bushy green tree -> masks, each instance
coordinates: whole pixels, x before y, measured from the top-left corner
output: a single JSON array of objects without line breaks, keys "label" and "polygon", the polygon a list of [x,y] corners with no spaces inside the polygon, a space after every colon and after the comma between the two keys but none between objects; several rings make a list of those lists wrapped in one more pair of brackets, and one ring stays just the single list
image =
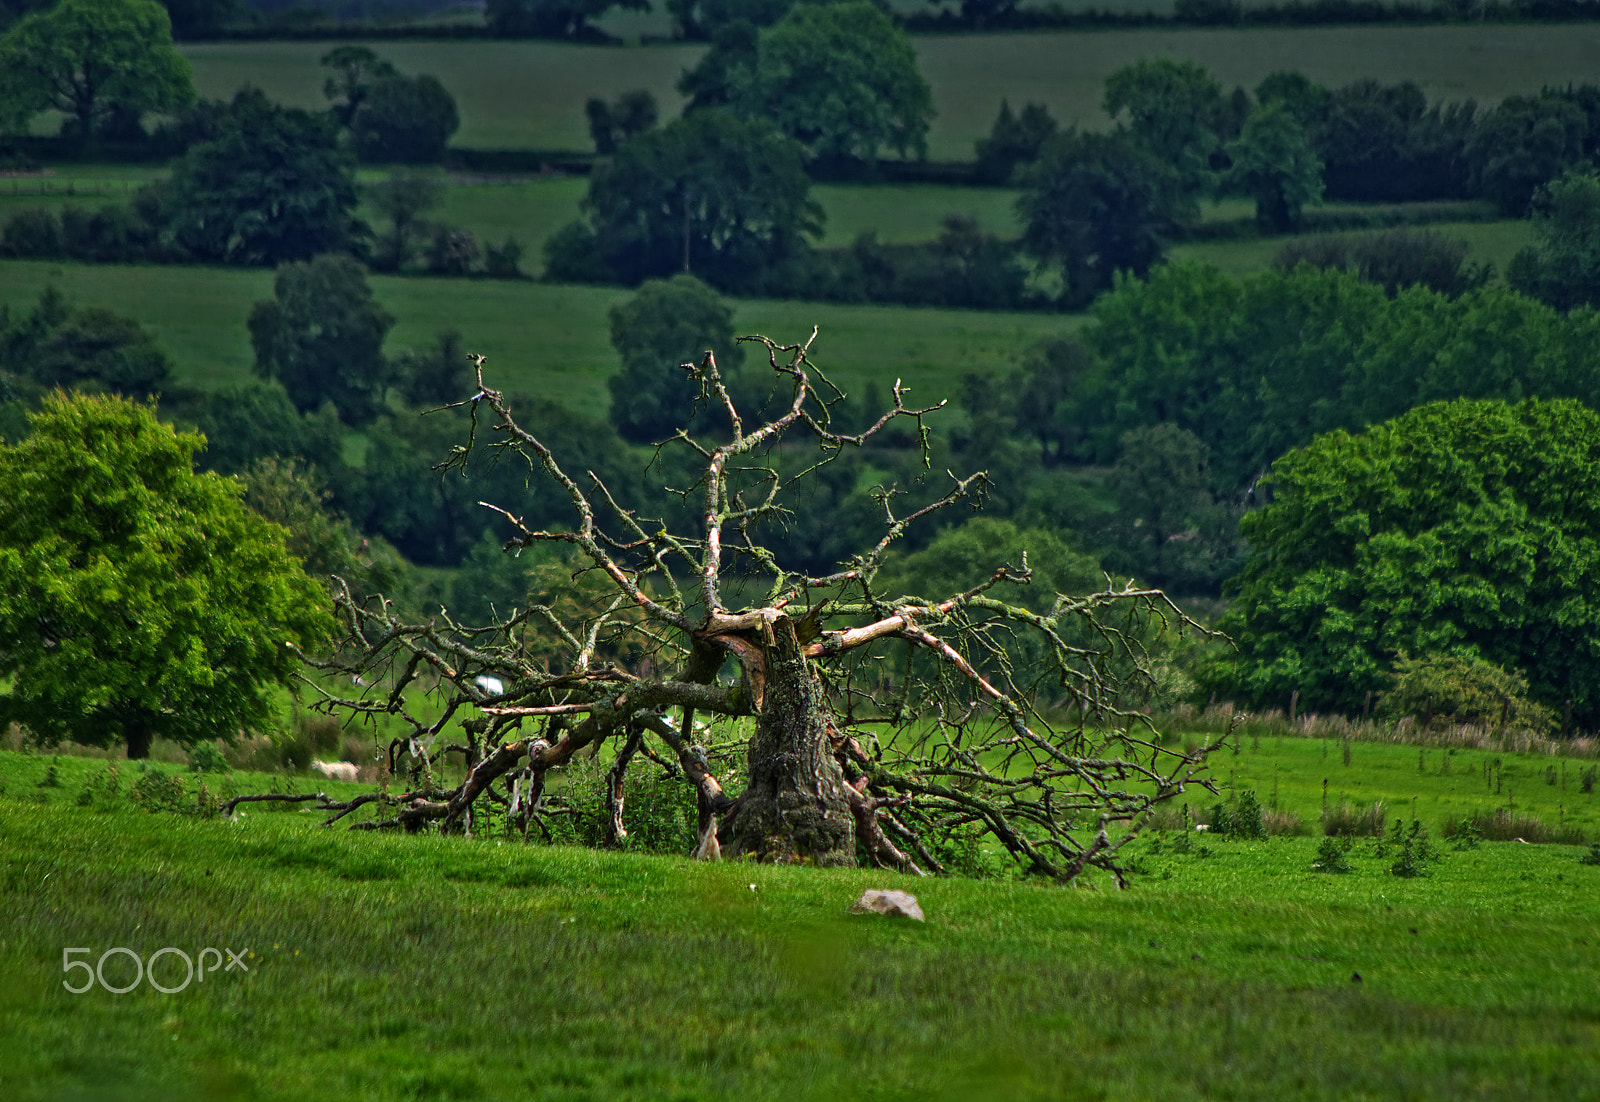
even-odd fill
[{"label": "bushy green tree", "polygon": [[352,115],[348,125],[353,148],[362,161],[372,163],[435,164],[442,162],[450,139],[459,127],[460,119],[455,99],[435,77],[425,74],[412,78],[396,75],[375,82]]},{"label": "bushy green tree", "polygon": [[866,0],[840,3],[797,3],[774,27],[761,33],[754,66],[737,69],[732,76],[732,104],[746,116],[770,119],[782,131],[801,143],[813,159],[875,161],[880,149],[888,147],[903,155],[925,155],[927,129],[934,113],[931,90],[917,67],[916,53],[907,37],[880,8]]},{"label": "bushy green tree", "polygon": [[1056,134],[1059,126],[1042,103],[1026,103],[1020,115],[1013,113],[1008,101],[1003,98],[999,113],[988,137],[978,140],[975,144],[977,176],[984,182],[1002,184],[1009,182],[1019,166],[1029,164],[1036,160],[1046,142]]},{"label": "bushy green tree", "polygon": [[1276,104],[1258,108],[1246,121],[1240,138],[1226,146],[1232,164],[1222,182],[1223,189],[1252,196],[1256,203],[1256,220],[1264,229],[1282,234],[1298,227],[1304,206],[1319,200],[1323,191],[1322,164],[1308,143],[1304,129],[1287,106]]},{"label": "bushy green tree", "polygon": [[334,471],[341,465],[343,428],[332,405],[307,416],[296,409],[282,386],[257,384],[229,387],[207,394],[199,408],[193,411],[194,422],[208,443],[198,459],[204,467],[225,474],[239,473],[258,460],[266,458],[289,459],[300,458],[324,471]]},{"label": "bushy green tree", "polygon": [[161,195],[169,235],[195,259],[212,262],[274,265],[361,246],[369,230],[353,214],[359,202],[350,154],[342,148],[332,118],[275,106],[259,90],[247,89],[237,94],[222,124],[222,136],[192,147],[173,167],[171,178]]},{"label": "bushy green tree", "polygon": [[1375,713],[1391,721],[1413,716],[1427,728],[1437,722],[1500,727],[1514,726],[1542,733],[1548,731],[1555,720],[1552,710],[1529,700],[1527,679],[1513,670],[1505,670],[1484,660],[1445,654],[1420,657],[1401,655],[1394,663],[1392,687],[1382,693]]},{"label": "bushy green tree", "polygon": [[443,188],[437,176],[429,172],[407,169],[395,169],[381,182],[367,189],[368,199],[377,210],[390,220],[390,230],[379,237],[373,265],[391,271],[397,271],[406,264],[416,247],[417,238],[425,227],[418,216],[439,205],[443,197]]},{"label": "bushy green tree", "polygon": [[0,307],[0,373],[10,372],[46,388],[60,387],[114,392],[141,399],[161,391],[170,379],[173,361],[136,320],[99,307],[74,308],[53,285],[46,288],[36,306],[26,315],[12,322],[9,312]]},{"label": "bushy green tree", "polygon": [[1218,505],[1213,495],[1209,447],[1196,435],[1169,422],[1131,430],[1121,438],[1121,455],[1106,476],[1106,488],[1117,507],[1109,529],[1107,563],[1117,570],[1179,594],[1216,593],[1222,582],[1238,568],[1234,518],[1229,510]]},{"label": "bushy green tree", "polygon": [[642,443],[665,439],[676,427],[694,424],[698,405],[702,418],[716,415],[683,384],[682,363],[698,363],[708,349],[716,353],[719,369],[726,378],[737,378],[745,352],[734,340],[732,312],[712,288],[691,276],[681,274],[670,279],[644,282],[633,298],[612,308],[609,314],[611,341],[621,360],[621,369],[607,381],[611,396],[610,421],[626,440]]},{"label": "bushy green tree", "polygon": [[283,530],[259,518],[241,502],[237,484],[214,474],[195,474],[191,460],[202,438],[172,431],[149,409],[118,398],[57,395],[33,419],[33,434],[15,446],[0,447],[0,583],[0,672],[10,683],[0,702],[0,717],[23,724],[47,742],[67,738],[98,746],[124,739],[130,757],[144,757],[155,735],[185,743],[233,737],[242,729],[268,730],[273,722],[272,685],[290,685],[299,665],[293,647],[319,647],[335,627],[323,595],[285,547]]},{"label": "bushy green tree", "polygon": [[297,408],[306,413],[330,401],[347,423],[361,426],[378,415],[395,371],[383,353],[383,343],[395,319],[374,300],[362,265],[346,255],[324,255],[305,263],[290,263],[279,268],[274,283],[275,299],[255,303],[248,320],[257,376],[280,381]]},{"label": "bushy green tree", "polygon": [[1184,191],[1197,195],[1211,180],[1212,160],[1221,151],[1224,143],[1236,135],[1238,124],[1218,82],[1203,65],[1166,58],[1143,59],[1114,72],[1106,81],[1103,106],[1107,114],[1121,122],[1124,116],[1127,133],[1137,145],[1177,173]]},{"label": "bushy green tree", "polygon": [[324,82],[324,95],[332,104],[331,111],[340,126],[348,127],[377,82],[394,78],[399,75],[392,64],[365,46],[341,45],[323,55],[319,64],[334,71]]},{"label": "bushy green tree", "polygon": [[1168,240],[1197,212],[1192,201],[1185,197],[1181,178],[1166,163],[1121,135],[1068,133],[1048,142],[1040,159],[1025,175],[1018,209],[1024,222],[1023,245],[1030,253],[1061,271],[1065,303],[1082,307],[1098,292],[1110,286],[1119,270],[1143,276],[1161,258]]},{"label": "bushy green tree", "polygon": [[1526,213],[1537,190],[1582,160],[1589,126],[1583,110],[1562,98],[1515,96],[1507,98],[1479,123],[1467,150],[1481,194],[1495,203],[1507,216],[1520,217]]},{"label": "bushy green tree", "polygon": [[1571,170],[1539,190],[1534,199],[1532,218],[1539,244],[1519,251],[1507,269],[1507,282],[1515,289],[1563,311],[1584,305],[1600,307],[1600,178],[1591,170]]},{"label": "bushy green tree", "polygon": [[46,109],[65,114],[64,131],[71,134],[81,147],[90,143],[115,109],[137,116],[146,111],[174,112],[194,102],[195,94],[189,63],[173,46],[169,14],[156,0],[61,0],[52,7],[25,17],[0,39],[0,114],[26,119]]},{"label": "bushy green tree", "polygon": [[1250,550],[1222,624],[1239,647],[1208,670],[1206,684],[1245,705],[1279,705],[1297,691],[1302,709],[1352,712],[1362,707],[1365,692],[1384,690],[1400,655],[1474,658],[1525,674],[1533,699],[1550,706],[1571,701],[1575,720],[1588,726],[1600,718],[1600,415],[1572,401],[1462,401],[1428,404],[1356,436],[1340,431],[1325,434],[1276,462],[1272,472],[1273,501],[1241,522]]},{"label": "bushy green tree", "polygon": [[697,111],[664,127],[641,134],[621,147],[609,163],[597,166],[582,204],[588,220],[562,231],[545,247],[550,278],[586,278],[599,273],[628,284],[687,271],[722,289],[748,285],[804,247],[804,237],[820,235],[822,211],[810,196],[800,148],[765,121],[745,121],[724,110]]},{"label": "bushy green tree", "polygon": [[639,11],[648,10],[650,0],[487,0],[485,14],[491,33],[504,37],[530,37],[576,39],[586,39],[598,37],[590,22],[602,16],[613,7]]}]

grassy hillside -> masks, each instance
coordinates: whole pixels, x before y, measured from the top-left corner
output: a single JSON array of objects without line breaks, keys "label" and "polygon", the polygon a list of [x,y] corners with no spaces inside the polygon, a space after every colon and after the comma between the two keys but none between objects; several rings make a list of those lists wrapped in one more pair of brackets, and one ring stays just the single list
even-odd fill
[{"label": "grassy hillside", "polygon": [[[1495,843],[1443,857],[1428,878],[1397,879],[1359,845],[1349,876],[1312,873],[1313,840],[1212,841],[1188,855],[1146,854],[1150,874],[1125,893],[993,881],[909,881],[879,872],[785,869],[460,839],[410,838],[318,829],[315,815],[250,811],[236,823],[144,812],[121,800],[73,806],[96,762],[62,758],[56,788],[40,788],[49,759],[3,753],[0,805],[0,1092],[7,1098],[544,1099],[1586,1098],[1600,1079],[1600,943],[1594,934],[1600,869],[1579,864],[1577,849]],[[175,994],[63,990],[62,948],[87,947],[90,963],[117,945],[149,958],[159,948],[224,947],[240,954],[250,971],[217,972]],[[848,916],[847,904],[866,886],[911,888],[929,916],[926,925]],[[134,978],[126,956],[109,958],[104,975],[116,987]],[[165,987],[183,982],[183,964],[171,955],[158,966]]]},{"label": "grassy hillside", "polygon": [[[1252,86],[1275,69],[1298,69],[1331,86],[1363,78],[1416,80],[1433,97],[1495,102],[1509,94],[1536,91],[1541,85],[1594,80],[1593,59],[1600,46],[1600,26],[1590,25],[1321,28],[1307,29],[1124,31],[927,37],[916,40],[923,72],[932,85],[937,113],[930,139],[931,158],[970,159],[973,141],[988,132],[1001,99],[1045,102],[1064,125],[1098,128],[1107,124],[1100,106],[1106,75],[1138,58],[1165,55],[1202,62],[1226,84]],[[682,104],[674,86],[679,74],[698,60],[702,46],[584,47],[546,42],[377,42],[376,48],[404,70],[436,74],[458,99],[464,124],[455,141],[466,148],[590,149],[582,103],[591,96],[611,97],[635,87],[653,91],[668,116]],[[324,107],[319,59],[328,47],[324,43],[215,43],[186,45],[202,96],[226,96],[250,82],[282,101],[308,107]]]},{"label": "grassy hillside", "polygon": [[[377,298],[399,319],[389,341],[389,349],[429,346],[438,330],[460,328],[470,348],[489,356],[493,377],[506,388],[552,396],[576,410],[602,416],[609,400],[603,381],[618,367],[610,342],[606,311],[631,293],[621,289],[506,282],[380,277],[371,278]],[[848,387],[876,377],[886,386],[903,377],[918,400],[952,396],[962,373],[1009,371],[1036,339],[1074,329],[1083,319],[1073,316],[858,306],[742,299],[735,303],[736,330],[786,341],[803,339],[815,324],[823,329],[815,349],[818,361]],[[0,262],[0,302],[26,309],[49,281],[57,284],[77,302],[104,306],[142,320],[176,359],[179,381],[208,388],[247,380],[252,360],[245,324],[252,302],[271,296],[271,271],[210,268],[103,266],[45,262]]]}]

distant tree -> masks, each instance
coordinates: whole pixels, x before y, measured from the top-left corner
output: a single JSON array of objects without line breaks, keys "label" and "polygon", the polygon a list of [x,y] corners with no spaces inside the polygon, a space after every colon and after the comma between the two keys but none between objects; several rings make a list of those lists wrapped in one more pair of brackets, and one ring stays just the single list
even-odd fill
[{"label": "distant tree", "polygon": [[1591,170],[1570,170],[1535,193],[1531,220],[1540,244],[1521,249],[1507,269],[1507,281],[1512,288],[1564,311],[1585,305],[1600,306],[1600,178]]},{"label": "distant tree", "polygon": [[169,15],[174,36],[179,39],[188,39],[221,29],[242,12],[241,0],[161,0]]},{"label": "distant tree", "polygon": [[745,353],[734,341],[732,313],[713,289],[691,276],[681,274],[670,279],[645,282],[631,300],[613,307],[609,315],[611,342],[621,358],[622,368],[607,381],[611,397],[610,420],[623,438],[640,444],[662,440],[677,427],[694,424],[698,407],[703,416],[720,411],[706,411],[704,401],[683,385],[682,363],[698,364],[707,350],[714,351],[725,378],[736,378]]},{"label": "distant tree", "polygon": [[925,156],[927,129],[934,113],[931,90],[918,69],[916,53],[908,38],[881,9],[866,0],[840,3],[798,3],[776,25],[760,34],[755,66],[732,71],[732,104],[746,116],[770,119],[782,131],[799,141],[813,158],[875,160],[881,148],[888,147],[903,155]]},{"label": "distant tree", "polygon": [[1297,238],[1286,244],[1272,263],[1279,272],[1289,272],[1302,263],[1321,269],[1338,268],[1353,272],[1363,280],[1382,286],[1391,299],[1406,287],[1419,286],[1454,298],[1487,283],[1492,275],[1492,265],[1468,263],[1468,242],[1431,230],[1402,227],[1365,234],[1339,234]]},{"label": "distant tree", "polygon": [[449,329],[438,334],[433,348],[422,352],[407,352],[398,357],[395,366],[399,387],[407,402],[419,407],[435,407],[462,400],[470,395],[473,372],[459,330]]},{"label": "distant tree", "polygon": [[491,33],[503,37],[531,37],[569,39],[587,39],[597,37],[598,33],[590,23],[614,7],[639,11],[649,10],[649,0],[487,0],[485,14]]},{"label": "distant tree", "polygon": [[1013,113],[1007,100],[1003,99],[999,113],[988,137],[975,142],[978,177],[986,182],[1000,184],[1009,182],[1018,166],[1035,162],[1045,143],[1056,134],[1058,126],[1043,104],[1027,103],[1019,116]]},{"label": "distant tree", "polygon": [[281,382],[297,409],[306,413],[330,401],[347,424],[360,426],[371,421],[380,411],[394,372],[381,347],[395,319],[374,300],[361,264],[346,255],[322,255],[309,262],[286,264],[278,269],[274,284],[275,298],[255,303],[248,320],[257,376]]},{"label": "distant tree", "polygon": [[546,245],[551,278],[582,278],[597,269],[613,279],[630,284],[680,271],[694,272],[713,285],[731,287],[773,266],[802,247],[804,236],[820,234],[822,211],[811,199],[800,148],[767,122],[742,120],[723,110],[697,111],[660,129],[643,133],[620,148],[611,162],[595,168],[583,206],[589,224],[566,230]]},{"label": "distant tree", "polygon": [[1302,73],[1291,71],[1277,71],[1264,78],[1256,87],[1255,99],[1262,108],[1281,103],[1307,131],[1319,126],[1327,117],[1333,97],[1329,89],[1313,82]]},{"label": "distant tree", "polygon": [[[960,8],[962,19],[975,30],[980,31],[1001,23],[1016,12],[1019,0],[961,0]],[[942,7],[947,0],[928,0],[929,3]]]},{"label": "distant tree", "polygon": [[748,19],[735,19],[716,27],[711,33],[711,46],[693,68],[684,71],[677,84],[678,91],[688,99],[684,112],[732,105],[735,93],[735,76],[757,67],[759,54],[759,27]]},{"label": "distant tree", "polygon": [[174,48],[168,12],[154,0],[62,0],[53,7],[25,17],[0,39],[0,116],[30,117],[43,110],[57,110],[67,117],[62,128],[82,149],[90,143],[115,108],[137,115],[146,111],[175,112],[196,99],[188,61]]},{"label": "distant tree", "polygon": [[1241,522],[1250,551],[1222,624],[1239,647],[1208,671],[1209,686],[1253,707],[1278,705],[1298,691],[1302,709],[1354,713],[1368,691],[1384,691],[1400,656],[1478,659],[1525,675],[1535,700],[1559,708],[1570,699],[1575,722],[1592,727],[1600,716],[1600,415],[1572,401],[1460,401],[1425,405],[1357,436],[1331,432],[1277,461],[1272,472],[1273,501]]},{"label": "distant tree", "polygon": [[1113,73],[1106,81],[1103,105],[1108,115],[1119,121],[1125,112],[1127,132],[1138,146],[1176,172],[1186,192],[1195,193],[1205,189],[1210,178],[1213,159],[1235,132],[1231,110],[1220,85],[1203,65],[1166,58],[1142,59]]},{"label": "distant tree", "polygon": [[273,686],[292,686],[298,666],[295,649],[321,647],[335,626],[324,596],[285,547],[285,532],[246,509],[236,484],[215,474],[195,474],[192,459],[202,440],[159,423],[153,411],[118,398],[56,395],[47,399],[29,438],[0,450],[0,580],[0,676],[6,679],[0,718],[23,724],[47,743],[67,738],[97,746],[125,740],[129,758],[145,758],[156,735],[182,743],[233,737],[242,729],[269,730],[274,722]]},{"label": "distant tree", "polygon": [[162,197],[169,234],[197,260],[244,264],[277,264],[360,246],[369,230],[353,215],[359,201],[350,155],[341,148],[332,119],[274,105],[257,89],[244,89],[234,98],[221,137],[193,147],[175,165]]},{"label": "distant tree", "polygon": [[1286,105],[1274,104],[1257,109],[1247,120],[1240,138],[1226,146],[1232,165],[1221,182],[1224,189],[1247,194],[1255,199],[1257,223],[1272,232],[1285,233],[1299,226],[1303,207],[1322,198],[1322,164],[1308,143],[1304,129]]},{"label": "distant tree", "polygon": [[263,458],[301,459],[325,472],[336,470],[341,464],[343,428],[330,405],[323,414],[304,415],[295,408],[281,385],[254,383],[224,388],[206,395],[200,408],[194,411],[194,421],[208,443],[198,459],[203,467],[224,474],[236,474]]},{"label": "distant tree", "polygon": [[1010,378],[1010,391],[1015,397],[1013,417],[1018,430],[1039,443],[1041,460],[1047,466],[1058,466],[1071,457],[1081,431],[1064,416],[1064,406],[1095,365],[1093,355],[1081,341],[1063,337],[1044,339],[1027,350],[1020,370]]},{"label": "distant tree", "polygon": [[1110,286],[1115,273],[1122,270],[1143,276],[1161,258],[1168,241],[1195,213],[1193,202],[1185,197],[1182,178],[1165,163],[1123,135],[1067,133],[1049,142],[1037,163],[1025,174],[1018,208],[1024,222],[1023,246],[1037,258],[1061,269],[1065,302],[1082,306],[1099,291]]},{"label": "distant tree", "polygon": [[1121,454],[1104,483],[1117,507],[1108,532],[1111,551],[1106,557],[1109,568],[1137,576],[1141,581],[1186,594],[1216,594],[1222,582],[1238,568],[1235,518],[1213,497],[1209,447],[1198,436],[1169,422],[1130,430],[1121,438]]},{"label": "distant tree", "polygon": [[797,0],[665,0],[664,8],[672,15],[677,37],[689,39],[713,39],[720,30],[735,22],[747,22],[752,28],[768,26],[778,22]]},{"label": "distant tree", "polygon": [[1004,562],[1020,569],[1025,555],[1033,578],[1030,586],[1016,595],[1017,602],[1047,612],[1057,594],[1105,588],[1105,578],[1097,559],[1069,545],[1059,534],[1039,529],[1022,529],[1007,519],[979,515],[941,533],[922,549],[892,558],[885,566],[882,591],[888,596],[922,590],[926,587],[957,588],[966,580],[994,571],[994,562]]},{"label": "distant tree", "polygon": [[394,66],[366,46],[341,45],[322,56],[320,65],[333,70],[333,74],[326,78],[324,85],[324,95],[332,104],[331,111],[341,127],[348,127],[376,84],[400,76]]},{"label": "distant tree", "polygon": [[1562,99],[1512,96],[1506,99],[1480,122],[1468,149],[1481,192],[1509,216],[1525,215],[1537,189],[1582,161],[1588,125],[1584,112],[1577,105]]},{"label": "distant tree", "polygon": [[416,238],[423,228],[418,215],[434,208],[443,200],[443,189],[438,177],[430,173],[406,169],[397,169],[390,172],[384,181],[369,188],[367,194],[369,202],[390,221],[390,231],[379,238],[373,265],[389,271],[397,271],[406,264],[416,246]]},{"label": "distant tree", "polygon": [[375,82],[352,115],[349,124],[351,143],[361,161],[371,163],[436,164],[443,160],[450,139],[459,128],[460,120],[455,99],[434,76],[422,75],[412,78],[393,76]]},{"label": "distant tree", "polygon": [[0,314],[0,369],[29,379],[43,387],[116,392],[141,400],[159,392],[169,382],[173,365],[170,357],[135,320],[98,307],[73,308],[54,286],[48,286],[31,313],[11,324],[6,314]]},{"label": "distant tree", "polygon": [[614,102],[609,104],[602,99],[592,98],[585,103],[585,111],[596,152],[601,155],[610,155],[624,141],[655,126],[658,120],[658,108],[654,96],[644,89],[624,93]]}]

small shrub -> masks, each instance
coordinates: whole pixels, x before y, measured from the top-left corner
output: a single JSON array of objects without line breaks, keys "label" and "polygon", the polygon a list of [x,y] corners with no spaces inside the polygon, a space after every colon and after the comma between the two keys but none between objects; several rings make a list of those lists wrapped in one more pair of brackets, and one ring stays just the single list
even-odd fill
[{"label": "small shrub", "polygon": [[221,749],[213,742],[199,742],[189,749],[189,769],[194,772],[226,772],[230,767]]},{"label": "small shrub", "polygon": [[174,812],[182,810],[187,792],[187,787],[182,775],[165,773],[158,770],[146,770],[130,791],[130,798],[135,805],[149,812],[167,811]]},{"label": "small shrub", "polygon": [[42,788],[59,788],[62,784],[58,767],[58,759],[52,759],[44,777],[38,782],[37,787]]},{"label": "small shrub", "polygon": [[497,247],[492,245],[486,246],[484,254],[486,275],[496,279],[520,279],[526,277],[520,267],[520,263],[525,250],[523,245],[514,237],[508,236],[502,245]]},{"label": "small shrub", "polygon": [[1265,838],[1268,834],[1263,815],[1263,810],[1254,791],[1247,789],[1238,793],[1231,802],[1214,805],[1210,818],[1210,833],[1227,837],[1244,838]]},{"label": "small shrub", "polygon": [[481,249],[476,237],[470,230],[439,225],[435,230],[427,248],[426,257],[427,270],[432,274],[458,276],[470,274],[481,256]]},{"label": "small shrub", "polygon": [[1332,836],[1327,836],[1321,841],[1316,858],[1311,867],[1313,871],[1341,874],[1353,871],[1347,856],[1347,848]]},{"label": "small shrub", "polygon": [[1581,864],[1596,866],[1600,866],[1600,839],[1591,843],[1589,851],[1578,859]]},{"label": "small shrub", "polygon": [[1359,836],[1382,837],[1387,819],[1386,808],[1382,801],[1375,801],[1370,808],[1359,808],[1342,799],[1338,806],[1329,808],[1324,814],[1322,824],[1324,834],[1328,836]]},{"label": "small shrub", "polygon": [[1483,836],[1469,817],[1452,826],[1447,826],[1443,833],[1446,837],[1451,839],[1453,848],[1459,851],[1478,848],[1481,843]]},{"label": "small shrub", "polygon": [[198,815],[207,818],[214,817],[220,813],[221,798],[210,790],[206,783],[202,780],[197,787],[195,795],[195,810]]},{"label": "small shrub", "polygon": [[1396,663],[1393,688],[1381,696],[1377,711],[1380,717],[1392,720],[1417,716],[1424,727],[1470,725],[1512,727],[1543,733],[1552,729],[1555,719],[1553,711],[1528,699],[1526,678],[1516,671],[1504,670],[1485,661],[1448,656],[1427,656],[1420,658],[1401,657]]},{"label": "small shrub", "polygon": [[1592,794],[1594,790],[1598,772],[1600,772],[1600,767],[1591,766],[1580,774],[1580,792],[1584,794]]},{"label": "small shrub", "polygon": [[116,806],[122,800],[121,777],[121,770],[115,762],[111,762],[102,770],[89,776],[77,800],[78,806],[95,806],[106,809]]},{"label": "small shrub", "polygon": [[54,259],[64,256],[64,242],[60,223],[55,214],[45,208],[31,208],[15,212],[0,230],[0,256],[24,259]]}]

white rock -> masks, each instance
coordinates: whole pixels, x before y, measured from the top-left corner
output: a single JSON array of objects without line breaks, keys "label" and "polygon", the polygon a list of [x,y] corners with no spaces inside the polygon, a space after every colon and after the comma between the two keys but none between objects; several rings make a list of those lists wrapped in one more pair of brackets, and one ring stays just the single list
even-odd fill
[{"label": "white rock", "polygon": [[891,917],[905,917],[920,921],[926,920],[915,896],[900,890],[867,889],[850,907],[851,913],[860,914],[874,913]]}]

